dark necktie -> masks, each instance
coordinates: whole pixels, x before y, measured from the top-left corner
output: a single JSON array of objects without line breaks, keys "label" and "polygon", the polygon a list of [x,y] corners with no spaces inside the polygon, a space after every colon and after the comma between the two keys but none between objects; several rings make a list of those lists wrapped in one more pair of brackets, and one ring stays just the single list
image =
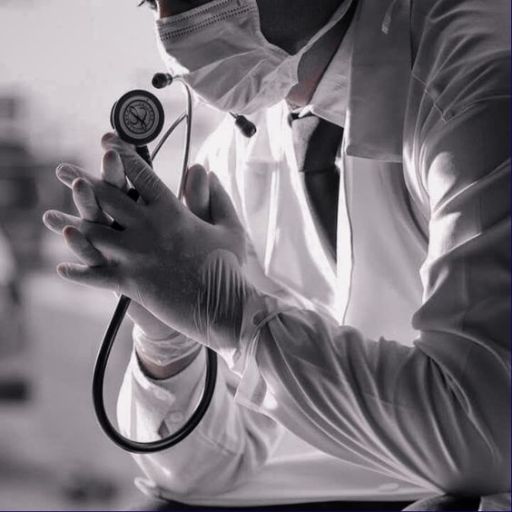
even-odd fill
[{"label": "dark necktie", "polygon": [[291,114],[290,119],[298,167],[303,176],[308,204],[333,258],[336,259],[337,219],[338,213],[338,201],[340,178],[340,172],[335,162],[343,137],[343,128],[312,115],[300,118]]}]

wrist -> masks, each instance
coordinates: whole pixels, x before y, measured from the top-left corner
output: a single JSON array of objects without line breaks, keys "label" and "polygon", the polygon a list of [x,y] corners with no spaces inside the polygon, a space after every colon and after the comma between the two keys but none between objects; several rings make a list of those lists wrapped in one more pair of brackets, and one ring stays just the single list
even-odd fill
[{"label": "wrist", "polygon": [[165,380],[175,376],[189,367],[201,352],[202,346],[197,344],[196,350],[187,354],[183,357],[165,365],[161,365],[144,357],[144,355],[140,353],[135,348],[135,353],[140,367],[143,373],[148,377],[154,380]]},{"label": "wrist", "polygon": [[136,322],[134,324],[134,330],[136,329],[140,331],[141,335],[150,340],[157,342],[159,341],[170,340],[180,335],[180,333],[172,328],[165,325],[157,326],[142,325]]},{"label": "wrist", "polygon": [[138,323],[134,323],[133,328],[133,332],[134,336],[140,338],[149,343],[159,343],[164,342],[171,341],[181,335],[181,333],[169,327],[153,327],[143,326]]},{"label": "wrist", "polygon": [[249,282],[245,278],[237,258],[231,253],[219,250],[211,253],[206,260],[200,271],[201,285],[194,312],[194,324],[198,330],[198,336],[217,351],[226,353],[237,349],[248,304],[256,300],[262,300],[260,292]]},{"label": "wrist", "polygon": [[148,336],[140,326],[135,325],[133,331],[134,348],[138,356],[145,364],[145,366],[153,368],[165,368],[170,367],[174,368],[178,366],[178,362],[185,360],[189,356],[196,356],[201,346],[201,345],[180,333],[173,330],[168,336],[161,338],[155,338]]}]

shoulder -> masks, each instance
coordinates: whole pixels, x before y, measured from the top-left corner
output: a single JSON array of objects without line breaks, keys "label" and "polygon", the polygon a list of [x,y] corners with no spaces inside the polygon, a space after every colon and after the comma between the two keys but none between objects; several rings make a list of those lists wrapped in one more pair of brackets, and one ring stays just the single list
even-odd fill
[{"label": "shoulder", "polygon": [[510,60],[510,0],[419,0],[413,2],[411,21],[412,25],[413,65],[412,78],[421,84],[425,93],[443,115],[450,117],[476,103],[500,96],[507,96],[509,92]]}]

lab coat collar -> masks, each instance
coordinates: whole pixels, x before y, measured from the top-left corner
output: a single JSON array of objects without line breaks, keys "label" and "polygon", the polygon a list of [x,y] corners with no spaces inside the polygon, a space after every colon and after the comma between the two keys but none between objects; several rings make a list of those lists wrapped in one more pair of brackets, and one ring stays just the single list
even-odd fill
[{"label": "lab coat collar", "polygon": [[406,101],[412,65],[410,34],[410,0],[361,0],[356,14],[354,40],[349,86],[349,93],[345,135],[346,155],[391,162],[402,162],[403,130]]},{"label": "lab coat collar", "polygon": [[354,23],[351,23],[337,51],[328,66],[317,87],[309,104],[297,112],[301,117],[312,114],[333,124],[343,127],[345,122],[347,107],[350,64],[352,55]]}]

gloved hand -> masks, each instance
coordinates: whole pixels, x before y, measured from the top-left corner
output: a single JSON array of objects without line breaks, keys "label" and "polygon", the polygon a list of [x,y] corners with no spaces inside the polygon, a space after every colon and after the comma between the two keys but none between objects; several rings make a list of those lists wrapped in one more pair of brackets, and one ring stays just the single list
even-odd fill
[{"label": "gloved hand", "polygon": [[[72,190],[73,198],[79,217],[52,210],[45,213],[43,221],[49,229],[59,234],[64,234],[65,241],[69,247],[83,263],[92,267],[106,264],[106,259],[89,241],[79,230],[83,220],[109,226],[113,220],[101,210],[94,194],[92,184],[100,181],[77,166],[69,164],[63,164],[58,167],[56,172],[58,179]],[[139,338],[145,337],[156,340],[162,340],[176,335],[175,331],[159,320],[142,306],[132,300],[127,314],[139,328]],[[111,184],[126,193],[128,186],[124,173],[121,160],[118,154],[111,151],[104,154],[101,170],[101,176],[104,182]]]},{"label": "gloved hand", "polygon": [[[197,355],[200,345],[167,326],[139,304],[132,301],[128,313],[135,325],[134,332],[134,347],[145,368],[154,377],[165,378],[181,370],[185,366],[177,364],[179,360],[185,363]],[[86,220],[109,226],[113,220],[99,208],[91,183],[98,181],[77,166],[67,164],[59,166],[56,173],[59,180],[72,189],[74,201],[82,220]],[[65,230],[67,234],[66,240],[80,260],[93,266],[102,265],[106,260],[78,230],[64,229],[71,224],[76,227],[80,222],[79,218],[53,211],[46,214],[44,220],[48,227],[54,231],[61,233]],[[208,183],[205,175],[196,173],[188,180],[187,189],[188,205],[192,212],[207,221],[209,213],[209,201]],[[128,187],[120,157],[115,151],[107,151],[104,156],[101,174],[103,181],[112,185],[126,193]]]},{"label": "gloved hand", "polygon": [[254,290],[246,284],[240,273],[240,265],[245,257],[245,234],[228,197],[214,174],[207,176],[204,169],[198,165],[190,170],[185,189],[188,198],[189,180],[207,180],[209,187],[209,204],[210,222],[203,221],[182,205],[131,147],[111,133],[104,137],[104,146],[118,152],[123,162],[125,173],[141,195],[144,204],[134,203],[115,187],[93,180],[91,186],[101,208],[125,228],[121,233],[101,224],[81,220],[76,226],[63,229],[69,244],[73,245],[73,238],[85,237],[105,260],[99,265],[95,253],[87,265],[61,264],[58,269],[60,275],[76,282],[109,289],[125,294],[149,310],[164,323],[184,334],[201,342],[210,334],[236,335],[240,327],[243,303]]}]

